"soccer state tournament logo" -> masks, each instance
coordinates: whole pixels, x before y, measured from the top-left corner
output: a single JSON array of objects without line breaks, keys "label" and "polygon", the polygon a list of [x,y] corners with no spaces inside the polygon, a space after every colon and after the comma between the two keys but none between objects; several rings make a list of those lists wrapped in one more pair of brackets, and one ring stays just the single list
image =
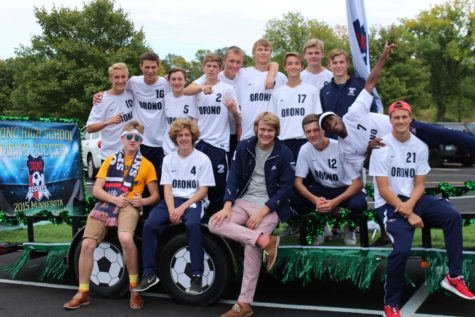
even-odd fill
[{"label": "soccer state tournament logo", "polygon": [[41,201],[44,198],[48,199],[51,195],[46,186],[44,171],[44,161],[41,155],[37,157],[30,156],[29,154],[27,162],[27,166],[29,171],[29,187],[28,192],[26,197],[30,202],[34,197],[37,201]]}]

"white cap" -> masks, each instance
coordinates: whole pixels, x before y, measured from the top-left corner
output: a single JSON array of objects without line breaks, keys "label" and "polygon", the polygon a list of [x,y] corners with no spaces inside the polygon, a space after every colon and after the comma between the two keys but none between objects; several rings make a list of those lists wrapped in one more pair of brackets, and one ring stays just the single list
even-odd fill
[{"label": "white cap", "polygon": [[320,128],[323,129],[322,124],[325,118],[332,115],[336,115],[335,113],[331,111],[328,111],[323,113],[319,115],[318,123]]}]

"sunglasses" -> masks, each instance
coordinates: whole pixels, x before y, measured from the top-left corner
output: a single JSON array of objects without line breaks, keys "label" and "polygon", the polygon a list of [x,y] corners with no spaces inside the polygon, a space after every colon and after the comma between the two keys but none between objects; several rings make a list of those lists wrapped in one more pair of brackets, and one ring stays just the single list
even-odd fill
[{"label": "sunglasses", "polygon": [[125,135],[127,140],[132,140],[135,136],[135,141],[138,142],[140,142],[142,139],[142,137],[138,135],[131,134],[127,134]]}]

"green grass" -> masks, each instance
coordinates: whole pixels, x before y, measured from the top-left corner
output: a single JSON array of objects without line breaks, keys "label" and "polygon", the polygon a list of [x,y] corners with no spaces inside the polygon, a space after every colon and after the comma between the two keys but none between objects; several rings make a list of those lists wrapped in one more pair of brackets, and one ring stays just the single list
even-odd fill
[{"label": "green grass", "polygon": [[[469,226],[463,226],[462,229],[463,229],[464,249],[475,249],[475,228],[474,224]],[[431,229],[432,243],[432,248],[445,248],[442,230],[438,229]],[[299,243],[299,235],[294,235],[286,237],[282,240],[282,245],[295,245]],[[422,233],[420,229],[416,229],[413,242],[413,247],[422,247]],[[339,241],[330,241],[325,243],[325,246],[345,246],[342,240]],[[285,230],[286,225],[284,224],[274,230],[274,234],[279,234]],[[373,243],[380,235],[376,234],[375,239],[371,239],[372,232],[370,234],[370,239],[369,244]]]},{"label": "green grass", "polygon": [[[70,242],[72,238],[71,226],[64,224],[58,225],[48,224],[46,225],[39,225],[34,227],[35,242],[46,242],[51,243]],[[16,230],[0,231],[0,242],[22,243],[28,241],[26,228]],[[463,227],[464,249],[475,249],[475,225],[465,226]],[[431,231],[432,237],[433,248],[444,248],[443,234],[441,230],[434,229]],[[290,245],[297,245],[300,238],[296,235],[284,238],[283,240],[283,244]],[[415,234],[413,246],[418,247],[422,246],[421,230],[417,229]],[[343,241],[327,242],[325,245],[331,246],[332,245],[339,246],[343,245]],[[285,229],[285,225],[282,225],[274,231],[274,234],[279,234]],[[377,234],[375,238],[379,236]]]},{"label": "green grass", "polygon": [[[38,225],[34,227],[34,234],[35,242],[56,243],[67,242],[71,242],[72,238],[72,233],[71,226],[64,224],[59,225],[49,224],[44,225]],[[28,241],[27,231],[26,227],[25,229],[9,230],[0,231],[0,242],[19,243]]]}]

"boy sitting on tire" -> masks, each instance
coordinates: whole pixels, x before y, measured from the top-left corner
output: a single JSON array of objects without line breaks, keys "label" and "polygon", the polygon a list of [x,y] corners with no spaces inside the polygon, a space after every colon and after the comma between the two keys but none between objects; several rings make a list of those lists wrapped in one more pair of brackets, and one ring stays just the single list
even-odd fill
[{"label": "boy sitting on tire", "polygon": [[178,119],[172,123],[169,132],[170,139],[177,145],[177,150],[167,155],[164,159],[162,169],[161,183],[164,187],[164,199],[156,206],[152,210],[143,228],[143,277],[139,285],[135,288],[135,292],[144,292],[160,281],[156,275],[155,261],[159,235],[163,233],[169,224],[179,224],[184,222],[188,238],[191,258],[192,272],[191,287],[186,291],[192,294],[199,294],[202,290],[202,276],[204,269],[203,265],[204,261],[203,237],[201,230],[201,219],[204,213],[205,201],[209,186],[215,186],[215,182],[211,162],[207,155],[193,148],[199,136],[199,130],[195,123],[188,119]]},{"label": "boy sitting on tire", "polygon": [[[140,309],[144,305],[141,295],[133,291],[138,282],[137,251],[133,237],[139,217],[139,210],[141,206],[154,204],[159,198],[156,173],[153,164],[141,155],[139,147],[143,139],[144,126],[136,121],[131,121],[124,126],[120,139],[123,145],[123,149],[108,157],[102,165],[98,173],[93,189],[93,194],[99,201],[88,216],[83,238],[79,260],[79,290],[74,297],[62,306],[66,309],[75,309],[90,303],[89,285],[93,264],[93,256],[95,248],[104,239],[108,227],[118,227],[118,236],[123,252],[125,264],[129,273],[130,284],[129,289],[131,294],[130,305],[131,309]],[[151,196],[145,198],[141,197],[146,184]]]}]

